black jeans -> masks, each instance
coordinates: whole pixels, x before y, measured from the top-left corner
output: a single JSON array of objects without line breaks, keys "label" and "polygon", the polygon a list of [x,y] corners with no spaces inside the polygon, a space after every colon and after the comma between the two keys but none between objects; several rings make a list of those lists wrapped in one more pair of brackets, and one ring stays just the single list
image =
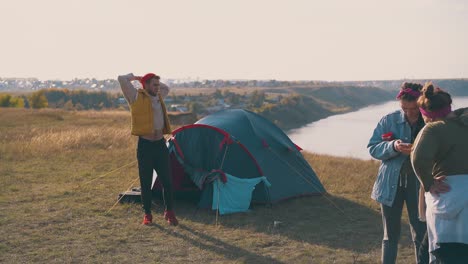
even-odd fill
[{"label": "black jeans", "polygon": [[437,249],[432,252],[436,258],[436,263],[445,264],[464,264],[468,263],[468,244],[458,243],[439,243],[440,248]]},{"label": "black jeans", "polygon": [[[418,253],[418,260],[417,264],[421,264],[428,263],[429,255],[429,246],[427,230],[426,232],[419,248]],[[427,262],[424,262],[425,261]]]},{"label": "black jeans", "polygon": [[139,169],[139,175],[141,187],[141,195],[143,206],[145,213],[151,213],[152,191],[151,185],[152,183],[153,169],[156,171],[158,180],[161,182],[163,189],[163,197],[166,210],[173,210],[173,196],[172,181],[168,148],[166,145],[165,139],[154,141],[147,140],[140,137],[138,141],[137,153],[137,157]]}]

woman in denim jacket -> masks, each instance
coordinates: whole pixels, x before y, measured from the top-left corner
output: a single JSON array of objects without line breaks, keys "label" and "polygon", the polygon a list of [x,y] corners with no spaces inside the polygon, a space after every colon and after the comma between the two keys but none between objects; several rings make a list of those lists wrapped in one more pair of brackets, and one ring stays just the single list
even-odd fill
[{"label": "woman in denim jacket", "polygon": [[371,156],[381,162],[371,197],[381,204],[381,209],[384,233],[382,244],[382,263],[396,263],[401,226],[401,218],[404,202],[406,204],[415,251],[416,263],[428,263],[428,255],[418,257],[418,251],[426,231],[426,224],[418,219],[418,201],[419,183],[413,171],[409,157],[412,144],[418,133],[425,124],[419,111],[416,101],[420,95],[422,85],[414,83],[402,83],[397,99],[399,100],[401,109],[386,115],[379,121],[367,146]]}]

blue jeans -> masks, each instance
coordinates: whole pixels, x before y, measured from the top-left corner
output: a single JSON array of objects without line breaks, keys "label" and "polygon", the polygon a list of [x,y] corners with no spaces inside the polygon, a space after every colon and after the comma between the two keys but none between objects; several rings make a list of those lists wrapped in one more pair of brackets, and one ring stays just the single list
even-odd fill
[{"label": "blue jeans", "polygon": [[410,174],[405,177],[407,179],[402,183],[398,184],[396,196],[392,206],[381,205],[383,226],[384,230],[384,235],[382,243],[382,255],[381,259],[383,264],[394,264],[396,260],[401,229],[401,217],[403,209],[403,205],[406,204],[410,225],[410,229],[415,249],[415,253],[416,263],[429,263],[429,255],[422,256],[418,256],[418,252],[427,229],[426,224],[418,219],[418,189],[416,176]]}]

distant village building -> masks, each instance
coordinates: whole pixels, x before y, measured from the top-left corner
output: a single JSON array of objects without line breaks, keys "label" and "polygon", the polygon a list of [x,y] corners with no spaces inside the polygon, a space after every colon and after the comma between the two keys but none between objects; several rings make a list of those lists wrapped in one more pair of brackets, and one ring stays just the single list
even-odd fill
[{"label": "distant village building", "polygon": [[219,105],[215,105],[217,106],[208,107],[205,109],[208,114],[214,113],[220,111],[224,109],[223,106]]},{"label": "distant village building", "polygon": [[196,114],[189,112],[185,113],[175,112],[168,112],[168,116],[170,120],[170,123],[174,125],[183,125],[192,124],[196,122],[197,121],[197,117]]},{"label": "distant village building", "polygon": [[229,104],[225,103],[224,99],[218,99],[218,103],[217,105],[222,107],[222,108],[226,109],[231,107]]},{"label": "distant village building", "polygon": [[124,97],[120,97],[117,99],[117,103],[120,105],[123,105],[121,104],[125,105],[127,103],[125,98]]},{"label": "distant village building", "polygon": [[186,106],[179,104],[171,104],[170,106],[170,110],[176,112],[188,112],[188,108]]}]

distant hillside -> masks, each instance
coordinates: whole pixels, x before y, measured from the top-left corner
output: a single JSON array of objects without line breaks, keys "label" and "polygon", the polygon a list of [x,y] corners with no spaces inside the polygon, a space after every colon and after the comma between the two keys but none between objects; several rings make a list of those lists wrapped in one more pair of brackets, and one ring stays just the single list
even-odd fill
[{"label": "distant hillside", "polygon": [[[299,97],[293,99],[293,102],[287,102],[255,111],[272,121],[285,130],[297,128],[334,114],[348,112],[370,105],[385,102],[390,100],[394,100],[401,83],[405,81],[424,83],[429,80],[392,80],[388,81],[339,82],[326,84],[293,86],[263,89],[268,93],[295,94]],[[468,96],[468,79],[435,79],[429,81],[449,92],[453,96]]]},{"label": "distant hillside", "polygon": [[285,98],[278,104],[260,108],[256,112],[260,114],[276,124],[283,129],[287,130],[297,128],[334,114],[349,112],[369,105],[383,102],[394,99],[394,93],[373,87],[346,87],[342,86],[324,87],[296,87],[288,88],[288,90],[294,92],[296,95]]},{"label": "distant hillside", "polygon": [[415,82],[423,84],[428,81],[432,81],[435,85],[439,86],[454,96],[468,96],[468,79],[412,79],[410,80],[395,80],[373,81],[349,82],[344,82],[343,84],[353,85],[357,85],[374,86],[389,91],[397,92],[402,82],[406,81],[411,82]]},{"label": "distant hillside", "polygon": [[341,86],[335,87],[321,87],[314,89],[292,88],[295,92],[313,97],[317,100],[329,103],[335,105],[335,108],[346,108],[351,110],[372,104],[378,103],[394,99],[393,93],[374,87],[361,87],[353,86],[349,87]]},{"label": "distant hillside", "polygon": [[453,79],[449,79],[445,80],[434,80],[433,82],[437,85],[449,92],[451,95],[456,96],[468,96],[468,79],[459,79],[461,80]]},{"label": "distant hillside", "polygon": [[324,118],[333,114],[331,110],[327,108],[325,103],[318,102],[318,101],[311,97],[296,94],[292,96],[284,98],[279,104],[271,105],[258,109],[254,109],[254,111],[271,121],[281,128],[285,130],[296,128],[300,127],[317,120]]}]

